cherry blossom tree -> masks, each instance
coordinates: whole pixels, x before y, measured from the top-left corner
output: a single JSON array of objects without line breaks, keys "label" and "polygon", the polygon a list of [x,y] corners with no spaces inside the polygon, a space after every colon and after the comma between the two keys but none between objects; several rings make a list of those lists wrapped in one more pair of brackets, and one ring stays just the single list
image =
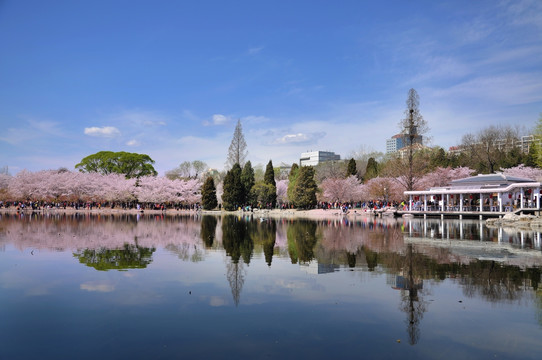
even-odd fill
[{"label": "cherry blossom tree", "polygon": [[338,201],[339,202],[349,202],[361,200],[363,195],[363,187],[355,176],[351,175],[345,179],[337,178],[329,178],[324,180],[320,185],[320,187],[323,191],[322,196],[322,200],[332,202]]},{"label": "cherry blossom tree", "polygon": [[288,186],[289,181],[287,179],[285,180],[279,180],[276,182],[277,196],[277,201],[279,204],[283,204],[288,202],[287,192]]},{"label": "cherry blossom tree", "polygon": [[504,169],[500,169],[504,175],[523,178],[530,179],[537,181],[542,181],[542,169],[530,167],[522,164],[515,167]]},{"label": "cherry blossom tree", "polygon": [[365,192],[366,200],[378,200],[397,201],[401,201],[404,199],[404,195],[405,187],[398,183],[395,178],[387,177],[378,177],[369,180],[365,185]]},{"label": "cherry blossom tree", "polygon": [[417,190],[423,190],[428,189],[434,187],[440,187],[445,186],[450,184],[452,180],[462,179],[471,176],[474,172],[474,170],[467,167],[461,167],[453,168],[449,167],[443,168],[438,166],[433,172],[429,173],[422,177],[417,186]]}]

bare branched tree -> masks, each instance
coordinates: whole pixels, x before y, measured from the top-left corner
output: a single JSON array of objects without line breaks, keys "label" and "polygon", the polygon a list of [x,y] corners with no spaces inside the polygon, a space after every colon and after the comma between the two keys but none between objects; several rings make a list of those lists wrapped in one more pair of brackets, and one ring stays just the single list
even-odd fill
[{"label": "bare branched tree", "polygon": [[247,149],[246,151],[247,146],[242,130],[241,122],[238,120],[228,152],[228,157],[226,163],[226,167],[230,169],[237,163],[242,167],[244,166],[246,158],[248,154]]}]

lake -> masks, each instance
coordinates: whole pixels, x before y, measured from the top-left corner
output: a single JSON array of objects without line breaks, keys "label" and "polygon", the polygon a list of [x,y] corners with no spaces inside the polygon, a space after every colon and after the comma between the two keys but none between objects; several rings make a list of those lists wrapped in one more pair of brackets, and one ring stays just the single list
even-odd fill
[{"label": "lake", "polygon": [[483,221],[465,220],[383,219],[364,216],[355,221],[344,219],[318,220],[254,218],[247,216],[168,216],[144,214],[134,215],[0,213],[0,359],[170,359],[174,358],[273,359],[382,358],[425,359],[539,359],[542,353],[542,259],[541,234],[534,231],[485,227]]}]

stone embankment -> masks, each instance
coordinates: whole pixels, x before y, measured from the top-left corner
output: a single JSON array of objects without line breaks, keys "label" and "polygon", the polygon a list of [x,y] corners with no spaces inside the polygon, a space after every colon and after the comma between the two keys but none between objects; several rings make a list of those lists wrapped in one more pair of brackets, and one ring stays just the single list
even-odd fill
[{"label": "stone embankment", "polygon": [[542,231],[542,217],[538,216],[530,215],[518,215],[511,213],[507,214],[501,218],[491,218],[486,220],[486,225],[489,227],[509,227],[521,229],[530,230]]}]

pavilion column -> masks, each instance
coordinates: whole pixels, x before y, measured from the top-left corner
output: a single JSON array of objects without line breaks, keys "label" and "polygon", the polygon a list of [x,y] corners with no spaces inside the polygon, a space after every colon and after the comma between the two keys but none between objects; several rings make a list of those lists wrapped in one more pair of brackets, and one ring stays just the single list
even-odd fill
[{"label": "pavilion column", "polygon": [[409,211],[412,211],[412,195],[410,195],[409,198]]},{"label": "pavilion column", "polygon": [[447,200],[446,205],[448,208],[449,210],[450,208],[450,194],[447,194]]},{"label": "pavilion column", "polygon": [[460,208],[459,206],[460,212],[463,212],[463,194],[460,194]]},{"label": "pavilion column", "polygon": [[480,204],[480,212],[484,211],[483,210],[483,195],[484,194],[480,193],[480,200],[479,198],[480,202],[479,200]]},{"label": "pavilion column", "polygon": [[540,187],[538,188],[537,189],[536,204],[536,208],[539,209],[540,209]]},{"label": "pavilion column", "polygon": [[441,211],[444,212],[444,206],[445,202],[444,199],[444,195],[440,195],[440,197],[439,197],[441,200],[440,199],[441,203]]},{"label": "pavilion column", "polygon": [[427,212],[427,194],[424,194],[424,211]]},{"label": "pavilion column", "polygon": [[524,200],[524,189],[522,188],[520,188],[520,209],[523,208]]},{"label": "pavilion column", "polygon": [[502,212],[503,211],[502,200],[502,193],[499,192],[498,194],[498,198],[499,212]]}]

